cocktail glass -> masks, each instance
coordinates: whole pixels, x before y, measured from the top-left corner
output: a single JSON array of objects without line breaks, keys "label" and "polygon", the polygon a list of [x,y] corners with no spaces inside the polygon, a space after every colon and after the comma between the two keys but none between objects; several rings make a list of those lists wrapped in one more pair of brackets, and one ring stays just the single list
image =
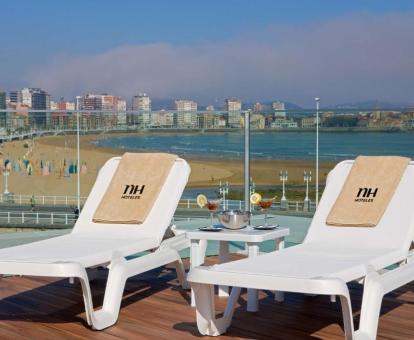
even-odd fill
[{"label": "cocktail glass", "polygon": [[261,207],[261,210],[265,212],[264,221],[264,227],[266,227],[268,226],[267,221],[268,217],[267,212],[271,207],[273,203],[274,199],[275,198],[261,198],[263,199],[259,202],[259,206]]},{"label": "cocktail glass", "polygon": [[221,201],[220,199],[217,199],[213,200],[208,200],[206,204],[206,206],[210,213],[211,225],[211,227],[214,227],[213,220],[214,216],[214,212],[219,208]]}]

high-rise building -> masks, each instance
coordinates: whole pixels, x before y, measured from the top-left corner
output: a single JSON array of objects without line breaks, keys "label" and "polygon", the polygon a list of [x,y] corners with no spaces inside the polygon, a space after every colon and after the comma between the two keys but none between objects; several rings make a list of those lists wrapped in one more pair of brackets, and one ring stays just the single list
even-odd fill
[{"label": "high-rise building", "polygon": [[177,100],[175,101],[176,109],[177,111],[188,112],[196,112],[198,107],[196,102],[191,100]]},{"label": "high-rise building", "polygon": [[132,110],[135,111],[151,111],[151,100],[149,96],[145,93],[140,93],[132,98]]},{"label": "high-rise building", "polygon": [[197,128],[197,102],[190,100],[175,100],[176,109],[176,113],[174,121],[175,126],[178,127]]},{"label": "high-rise building", "polygon": [[[10,100],[10,103],[21,104],[29,108],[36,108],[34,107],[33,106],[33,94],[36,94],[37,98],[37,100],[39,100],[39,96],[37,96],[41,93],[45,95],[46,97],[45,101],[46,108],[44,109],[50,109],[50,95],[45,91],[39,88],[26,88],[28,87],[15,91],[11,91],[9,96]],[[40,105],[40,104],[38,102],[34,105]]]},{"label": "high-rise building", "polygon": [[280,101],[275,101],[272,103],[272,107],[274,111],[274,116],[278,118],[286,118],[285,103],[284,103]]},{"label": "high-rise building", "polygon": [[[0,91],[0,110],[5,110],[6,108],[6,92]],[[5,128],[6,127],[7,113],[8,112],[0,112],[0,126],[1,128]]]},{"label": "high-rise building", "polygon": [[256,102],[254,105],[253,110],[256,113],[261,113],[263,110],[263,106],[260,102]]},{"label": "high-rise building", "polygon": [[127,107],[127,101],[119,97],[117,99],[117,105],[116,109],[117,113],[117,124],[123,126],[127,124],[127,111],[126,113]]},{"label": "high-rise building", "polygon": [[[38,127],[46,127],[50,125],[50,112],[44,112],[50,109],[50,95],[45,91],[38,88],[23,88],[22,91],[22,104],[31,107],[32,111],[29,116],[31,123]],[[37,112],[34,110],[43,110]]]},{"label": "high-rise building", "polygon": [[50,103],[50,110],[56,110],[60,109],[58,107],[58,102],[51,100]]},{"label": "high-rise building", "polygon": [[240,113],[241,113],[242,104],[240,99],[235,98],[225,99],[225,111],[227,111],[227,123],[228,127],[240,127],[241,119]]},{"label": "high-rise building", "polygon": [[101,110],[102,108],[102,104],[101,95],[91,94],[87,94],[79,98],[77,97],[78,104],[79,106],[78,110]]},{"label": "high-rise building", "polygon": [[12,91],[9,93],[9,97],[10,103],[19,104],[17,103],[22,103],[21,92],[22,91]]},{"label": "high-rise building", "polygon": [[140,93],[132,98],[132,110],[140,112],[135,112],[131,114],[128,120],[132,124],[137,124],[146,126],[150,124],[152,119],[151,116],[151,100],[149,96],[145,93]]},{"label": "high-rise building", "polygon": [[98,96],[100,99],[100,106],[102,111],[117,111],[118,105],[118,97],[105,93]]},{"label": "high-rise building", "polygon": [[63,110],[74,111],[76,108],[75,102],[70,102],[63,99],[65,98],[61,98],[59,102],[55,103],[57,104],[57,109],[60,110],[65,111]]},{"label": "high-rise building", "polygon": [[156,113],[152,115],[152,124],[155,126],[162,127],[166,127],[170,128],[174,126],[174,113],[161,110],[162,111]]},{"label": "high-rise building", "polygon": [[6,108],[6,92],[0,91],[0,110],[5,110]]},{"label": "high-rise building", "polygon": [[217,128],[219,124],[219,116],[215,113],[211,111],[207,111],[202,113],[198,116],[198,127],[201,128],[206,129],[210,129]]},{"label": "high-rise building", "polygon": [[74,102],[68,102],[62,96],[58,102],[51,102],[51,110],[58,110],[51,113],[51,117],[52,125],[55,128],[66,129],[70,128],[72,129],[77,128],[77,118],[74,112],[76,107]]},{"label": "high-rise building", "polygon": [[126,100],[123,99],[119,97],[118,96],[117,101],[116,111],[126,111],[127,109],[127,104]]},{"label": "high-rise building", "polygon": [[77,110],[81,110],[82,102],[82,96],[76,96],[75,99],[75,109]]},{"label": "high-rise building", "polygon": [[[36,91],[41,89],[24,88],[20,91],[21,95],[21,102],[22,104],[27,106],[30,108],[32,108],[32,95],[33,91]],[[46,104],[46,101],[45,102]]]},{"label": "high-rise building", "polygon": [[104,115],[102,111],[102,100],[101,95],[93,94],[89,93],[82,96],[76,96],[76,105],[78,110],[87,111],[99,111],[97,112],[82,112],[80,118],[81,127],[85,129],[94,129],[101,128],[106,125],[106,120]]}]

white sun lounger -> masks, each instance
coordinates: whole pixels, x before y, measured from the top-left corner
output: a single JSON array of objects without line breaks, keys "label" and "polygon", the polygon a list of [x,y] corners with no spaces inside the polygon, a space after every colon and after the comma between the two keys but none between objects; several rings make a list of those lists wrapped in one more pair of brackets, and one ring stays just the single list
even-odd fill
[{"label": "white sun lounger", "polygon": [[[94,213],[110,182],[121,158],[117,157],[107,161],[100,171],[90,194],[72,232],[66,235],[28,244],[0,250],[0,274],[78,278],[82,288],[87,320],[88,324],[98,331],[112,325],[117,321],[125,283],[128,278],[175,261],[178,277],[183,285],[185,281],[185,273],[178,251],[190,246],[183,234],[162,241],[166,231],[170,225],[172,218],[188,180],[190,168],[186,161],[182,159],[176,160],[151,210],[144,223],[139,225],[127,224],[99,224],[92,221]],[[103,305],[100,310],[94,312],[88,276],[86,268],[95,268],[100,266],[109,267],[109,272]],[[148,254],[127,261],[125,257],[145,251],[152,251]]]},{"label": "white sun lounger", "polygon": [[[351,168],[353,161],[345,161],[338,164],[329,174],[326,187],[306,237],[302,244],[250,259],[245,259],[209,267],[197,267],[191,270],[187,278],[195,293],[195,298],[198,329],[202,334],[214,336],[224,333],[230,325],[236,301],[240,293],[240,287],[278,291],[340,296],[346,339],[375,339],[382,296],[386,293],[414,279],[414,268],[409,263],[411,241],[414,239],[414,162],[410,163],[379,224],[373,228],[347,227],[337,227],[327,226],[325,222]],[[364,283],[364,294],[359,331],[354,332],[351,304],[347,282],[357,280]],[[220,318],[215,318],[213,290],[214,285],[233,286],[224,315]],[[388,271],[383,269],[397,263],[396,269]]]}]

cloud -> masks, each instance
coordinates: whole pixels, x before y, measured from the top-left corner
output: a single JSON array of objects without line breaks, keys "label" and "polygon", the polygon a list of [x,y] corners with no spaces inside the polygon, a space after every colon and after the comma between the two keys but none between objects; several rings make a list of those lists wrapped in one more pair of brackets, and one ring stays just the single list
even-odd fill
[{"label": "cloud", "polygon": [[308,106],[316,95],[321,97],[325,104],[372,99],[388,101],[413,102],[414,74],[414,13],[379,15],[356,15],[333,19],[329,21],[308,23],[300,26],[276,25],[224,42],[209,42],[183,46],[159,43],[131,46],[120,46],[99,54],[78,56],[57,56],[51,61],[30,71],[30,82],[46,89],[56,96],[62,95],[71,96],[87,92],[110,92],[129,98],[138,92],[146,91],[153,97],[194,98],[204,103],[213,102],[215,98],[222,99],[229,96],[237,96],[247,101],[280,98]]}]

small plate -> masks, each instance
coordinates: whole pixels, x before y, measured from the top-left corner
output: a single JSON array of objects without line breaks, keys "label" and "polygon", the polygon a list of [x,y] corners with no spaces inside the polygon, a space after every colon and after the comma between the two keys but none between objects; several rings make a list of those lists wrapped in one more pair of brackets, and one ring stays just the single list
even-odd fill
[{"label": "small plate", "polygon": [[245,225],[237,229],[226,228],[228,227],[223,226],[223,228],[229,231],[239,231],[246,228],[248,226],[246,225]]},{"label": "small plate", "polygon": [[200,227],[199,230],[202,231],[214,232],[218,232],[224,229],[222,228],[224,227],[214,226],[209,226],[205,227]]},{"label": "small plate", "polygon": [[271,225],[263,226],[265,225],[256,226],[252,227],[256,230],[272,230],[276,229],[281,225],[275,224],[277,225]]}]

